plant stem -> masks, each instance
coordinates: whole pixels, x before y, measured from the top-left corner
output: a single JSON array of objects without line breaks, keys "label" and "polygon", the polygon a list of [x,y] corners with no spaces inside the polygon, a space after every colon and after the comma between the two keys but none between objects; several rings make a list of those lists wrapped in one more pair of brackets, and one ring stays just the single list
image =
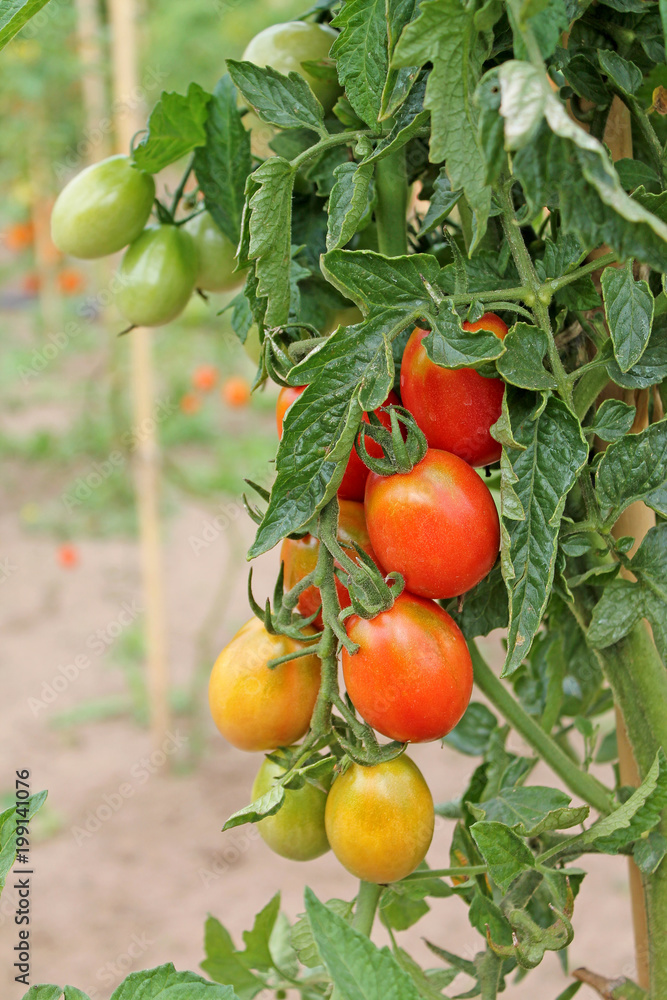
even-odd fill
[{"label": "plant stem", "polygon": [[379,884],[360,881],[356,905],[352,925],[358,931],[366,936],[370,936],[382,888]]},{"label": "plant stem", "polygon": [[469,644],[473,664],[475,683],[504,717],[564,782],[570,790],[601,813],[606,814],[613,809],[611,793],[593,776],[581,770],[578,766],[524,709],[484,660],[475,643]]},{"label": "plant stem", "polygon": [[448,877],[455,878],[470,877],[487,873],[488,869],[486,865],[465,866],[439,869],[420,869],[405,877],[402,882],[410,881],[408,882],[423,880],[430,878],[441,878]]},{"label": "plant stem", "polygon": [[599,367],[588,371],[582,376],[573,393],[574,410],[581,421],[609,381],[609,376],[605,367]]},{"label": "plant stem", "polygon": [[378,244],[380,253],[386,256],[400,256],[406,254],[408,248],[406,222],[408,189],[405,150],[402,148],[376,161],[375,176],[377,195],[377,205],[375,213],[378,230]]},{"label": "plant stem", "polygon": [[618,258],[615,252],[609,252],[584,265],[569,273],[558,278],[550,280],[544,284],[554,292],[586,275],[590,274],[609,264],[616,262]]}]

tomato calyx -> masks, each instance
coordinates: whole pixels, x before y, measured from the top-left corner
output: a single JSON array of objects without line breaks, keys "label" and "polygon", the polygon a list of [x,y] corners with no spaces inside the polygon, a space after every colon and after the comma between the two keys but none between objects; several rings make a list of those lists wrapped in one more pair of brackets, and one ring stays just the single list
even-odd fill
[{"label": "tomato calyx", "polygon": [[[372,472],[382,476],[388,476],[400,473],[409,473],[425,456],[428,447],[426,437],[418,426],[412,414],[402,406],[391,405],[379,408],[379,412],[388,414],[391,422],[390,430],[386,428],[376,414],[378,411],[369,414],[369,423],[362,422],[359,436],[355,446],[360,457],[364,463]],[[382,450],[382,454],[379,458],[370,454],[366,445],[366,436],[378,444]]]}]

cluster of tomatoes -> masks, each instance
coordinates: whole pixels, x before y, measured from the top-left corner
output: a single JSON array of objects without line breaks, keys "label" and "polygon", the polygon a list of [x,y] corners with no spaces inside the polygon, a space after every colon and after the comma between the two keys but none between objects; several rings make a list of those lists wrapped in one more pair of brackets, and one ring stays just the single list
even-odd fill
[{"label": "cluster of tomatoes", "polygon": [[158,326],[170,322],[182,312],[196,287],[204,291],[226,291],[238,284],[239,278],[235,272],[235,247],[219,229],[208,211],[199,211],[183,222],[148,224],[155,197],[155,182],[153,176],[134,167],[128,157],[118,155],[88,167],[72,179],[56,199],[51,218],[52,239],[58,249],[77,258],[92,259],[109,255],[126,248],[113,283],[117,306],[129,324],[136,326]]},{"label": "cluster of tomatoes", "polygon": [[[391,607],[369,620],[353,614],[346,619],[346,631],[358,651],[341,650],[346,691],[360,716],[381,735],[403,743],[442,739],[461,719],[471,698],[473,675],[470,655],[460,628],[437,601],[464,594],[483,579],[496,562],[500,540],[499,519],[493,498],[477,468],[498,461],[501,449],[489,431],[500,415],[504,388],[500,379],[484,378],[472,369],[446,370],[431,362],[422,343],[427,331],[415,329],[406,345],[401,370],[401,402],[412,414],[429,443],[425,456],[410,472],[384,476],[369,470],[353,449],[339,488],[339,545],[357,562],[356,543],[384,573],[399,572],[406,585]],[[423,776],[411,760],[404,756],[372,766],[350,765],[328,788],[309,782],[286,792],[285,806],[259,823],[260,834],[276,852],[300,860],[318,856],[330,847],[343,865],[360,879],[385,883],[404,877],[423,860],[433,835],[433,801]],[[213,669],[209,690],[212,715],[222,734],[238,748],[257,751],[288,747],[306,734],[319,689],[318,657],[306,654],[269,669],[268,661],[307,648],[289,637],[268,634],[258,619],[248,623],[222,652]],[[320,542],[315,536],[285,539],[281,550],[285,589],[292,589],[316,567]],[[252,792],[255,797],[269,791],[288,765],[273,753],[261,767]],[[306,618],[317,615],[321,602],[318,589],[312,585],[301,593],[297,609]],[[304,388],[282,388],[277,405],[277,427],[281,437],[284,415]],[[508,329],[498,316],[487,314],[466,329],[487,329],[503,339]],[[345,584],[335,580],[342,608],[351,604]],[[369,454],[380,457],[380,444],[367,440]],[[379,409],[377,416],[388,427],[388,412]],[[384,405],[400,402],[392,392]],[[321,616],[312,623],[321,628]]]},{"label": "cluster of tomatoes", "polygon": [[[182,412],[187,415],[194,415],[200,411],[204,395],[211,393],[216,387],[219,380],[219,372],[214,366],[205,364],[199,366],[193,371],[191,379],[193,391],[184,394],[179,401],[179,405]],[[245,407],[250,402],[252,391],[249,381],[245,377],[238,375],[233,375],[225,379],[220,386],[220,395],[225,404],[231,408],[236,409]]]}]

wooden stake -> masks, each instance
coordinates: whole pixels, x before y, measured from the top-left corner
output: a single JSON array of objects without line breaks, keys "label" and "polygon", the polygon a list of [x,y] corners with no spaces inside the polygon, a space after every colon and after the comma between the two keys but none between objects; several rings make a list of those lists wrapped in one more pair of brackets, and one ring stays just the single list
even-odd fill
[{"label": "wooden stake", "polygon": [[[166,738],[170,726],[169,679],[166,646],[166,627],[159,508],[160,488],[159,449],[157,441],[151,330],[137,327],[130,335],[133,394],[133,420],[137,443],[134,456],[143,589],[145,608],[145,628],[151,737],[154,747],[159,748]],[[132,137],[145,123],[142,110],[137,101],[138,87],[136,34],[134,0],[110,0],[109,11],[112,34],[111,50],[114,100],[116,111],[116,136],[119,152],[128,152]]]},{"label": "wooden stake", "polygon": [[108,107],[104,74],[105,61],[101,41],[101,24],[97,0],[76,0],[78,48],[81,67],[81,87],[86,123],[83,158],[89,164],[104,158],[108,152],[110,136],[104,122],[108,121]]}]

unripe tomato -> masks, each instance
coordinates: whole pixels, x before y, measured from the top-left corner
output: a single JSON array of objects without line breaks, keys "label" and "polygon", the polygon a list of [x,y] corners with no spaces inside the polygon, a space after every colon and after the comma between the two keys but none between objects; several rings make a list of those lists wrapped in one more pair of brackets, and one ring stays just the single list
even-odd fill
[{"label": "unripe tomato", "polygon": [[183,227],[193,238],[197,252],[199,267],[196,281],[197,287],[207,291],[227,291],[237,286],[243,279],[242,274],[233,272],[236,266],[236,248],[220,230],[209,213],[205,211],[186,222]]},{"label": "unripe tomato", "polygon": [[342,659],[346,689],[355,707],[366,722],[383,735],[401,742],[426,742],[442,738],[453,729],[463,716],[472,694],[473,675],[471,658],[463,635],[451,616],[434,602],[403,592],[391,608],[368,620],[352,615],[346,622],[347,634],[361,648],[352,655],[343,648]]},{"label": "unripe tomato", "polygon": [[316,655],[301,656],[273,668],[266,666],[270,660],[303,648],[303,644],[284,636],[269,634],[258,619],[254,618],[241,628],[220,654],[213,667],[209,685],[209,705],[214,722],[224,737],[237,748],[249,751],[265,751],[290,745],[300,739],[307,730],[318,693],[320,680],[320,661]]},{"label": "unripe tomato", "polygon": [[430,791],[420,771],[411,759],[403,755],[393,760],[369,767],[352,764],[346,772],[335,779],[328,796],[325,813],[326,832],[333,852],[344,867],[359,879],[382,884],[400,880],[417,868],[424,858],[431,843],[434,827],[434,806]]},{"label": "unripe tomato", "polygon": [[479,475],[459,457],[444,451],[429,449],[424,459],[408,473],[384,477],[371,473],[368,478],[365,497],[366,520],[371,543],[381,566],[387,572],[397,571],[403,575],[407,591],[419,596],[437,599],[449,598],[465,593],[487,575],[495,563],[500,543],[499,518],[491,493]]},{"label": "unripe tomato", "polygon": [[[364,498],[364,492],[369,470],[357,453],[354,447],[351,452],[343,478],[337,492],[339,498],[361,502]],[[281,438],[284,417],[287,410],[299,395],[303,392],[305,387],[284,387],[279,394],[276,412],[278,434]],[[370,455],[374,457],[382,457],[382,448],[368,436],[365,440],[366,447]],[[391,390],[383,406],[394,405],[401,405],[395,392]],[[377,415],[385,427],[390,428],[391,424],[389,416],[385,413],[376,411]],[[367,413],[362,417],[366,424],[370,422]]]},{"label": "unripe tomato", "polygon": [[[307,781],[300,789],[286,789],[284,800],[279,812],[260,821],[257,827],[264,841],[275,853],[295,861],[307,861],[319,857],[330,849],[326,833],[324,819],[327,793]],[[260,768],[252,788],[253,801],[267,793],[284,773],[284,768],[267,758]]]},{"label": "unripe tomato", "polygon": [[[286,592],[291,589],[316,567],[321,542],[311,534],[299,539],[286,538],[283,542],[281,550],[281,560],[284,565],[284,587]],[[353,501],[339,500],[338,540],[349,556],[358,564],[359,558],[353,546],[355,542],[374,559],[366,526],[363,504]],[[312,615],[322,603],[318,587],[311,586],[300,595],[297,607],[298,611],[305,617]],[[336,576],[335,583],[341,608],[349,607],[350,601],[348,590]],[[319,630],[322,626],[322,618],[320,614],[313,623]]]},{"label": "unripe tomato", "polygon": [[249,42],[241,58],[258,66],[270,66],[282,74],[286,75],[293,71],[298,73],[305,78],[322,104],[326,112],[330,111],[342,91],[339,84],[316,78],[302,67],[302,62],[328,58],[331,46],[339,34],[327,25],[295,21],[270,26],[259,33]]},{"label": "unripe tomato", "polygon": [[198,265],[196,249],[191,236],[181,228],[173,225],[163,225],[148,228],[133,242],[124,255],[118,270],[119,288],[116,299],[119,310],[128,321],[137,326],[158,326],[170,322],[183,311],[194,289]]},{"label": "unripe tomato", "polygon": [[152,175],[134,168],[127,156],[120,155],[111,157],[88,167],[73,178],[59,195],[54,205],[51,218],[51,231],[53,242],[60,251],[82,259],[98,258],[119,251],[139,237],[149,217],[155,196],[155,183]]},{"label": "unripe tomato", "polygon": [[[500,460],[501,445],[491,437],[490,428],[500,417],[505,384],[500,378],[486,378],[473,369],[450,370],[436,365],[428,356],[422,342],[428,331],[417,328],[412,332],[404,351],[401,369],[401,393],[404,405],[413,415],[431,447],[451,452],[474,466],[484,466]],[[503,340],[509,328],[496,314],[488,313],[474,323],[464,322],[463,330],[490,330]]]}]

